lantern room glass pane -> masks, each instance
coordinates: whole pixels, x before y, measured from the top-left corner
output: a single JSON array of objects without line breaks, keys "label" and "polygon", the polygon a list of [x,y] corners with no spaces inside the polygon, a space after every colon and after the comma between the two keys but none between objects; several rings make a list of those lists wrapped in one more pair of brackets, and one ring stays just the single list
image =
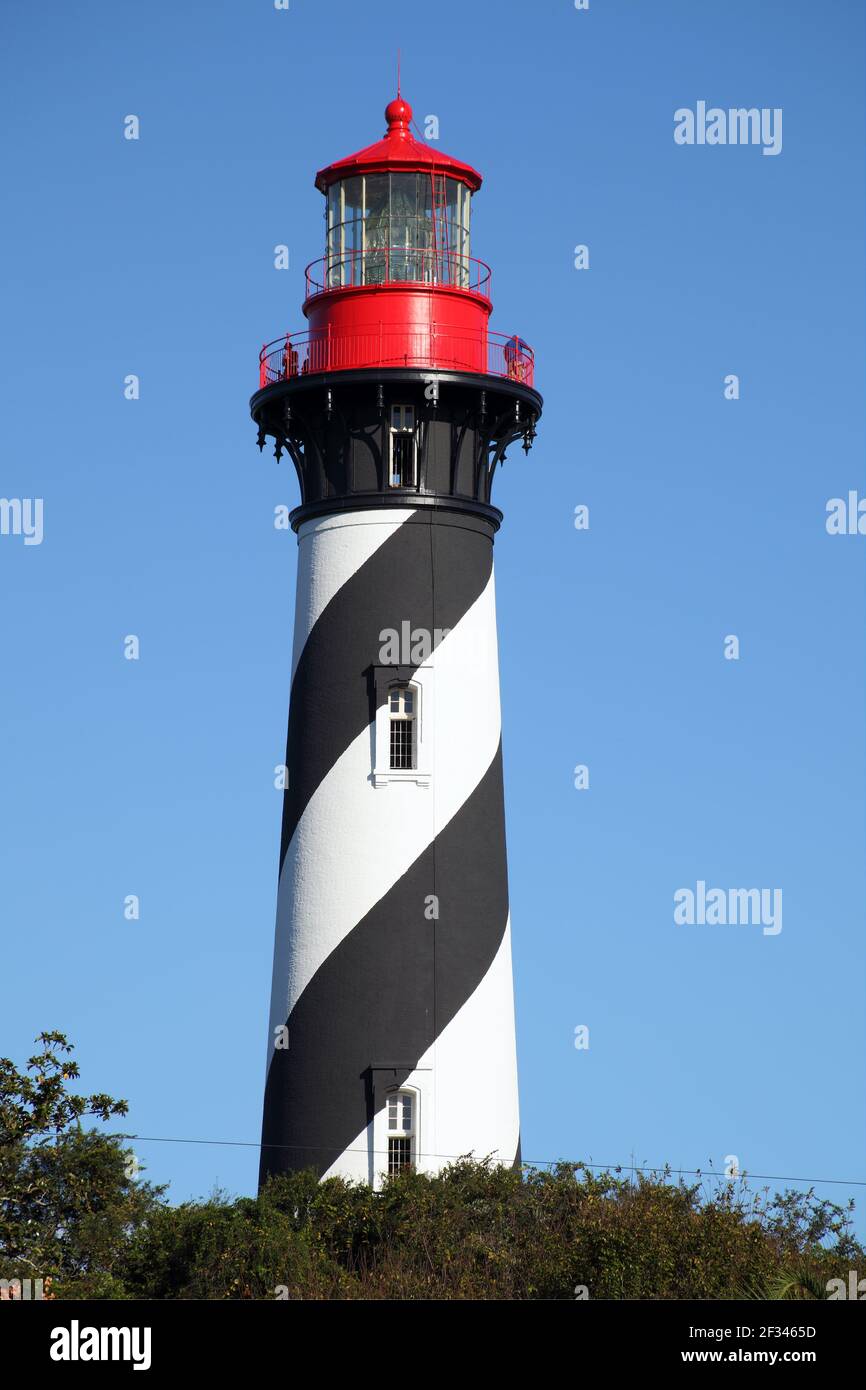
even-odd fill
[{"label": "lantern room glass pane", "polygon": [[337,288],[341,282],[341,255],[342,217],[341,213],[342,183],[334,183],[328,190],[327,215],[327,261],[325,282],[328,288]]},{"label": "lantern room glass pane", "polygon": [[343,180],[343,235],[341,283],[345,285],[360,283],[361,277],[363,242],[363,179],[360,175]]},{"label": "lantern room glass pane", "polygon": [[366,175],[364,180],[365,188],[364,215],[365,251],[363,271],[363,283],[372,284],[384,283],[387,279],[389,238],[389,174],[384,173]]},{"label": "lantern room glass pane", "polygon": [[433,180],[428,174],[417,174],[417,188],[415,233],[416,237],[415,245],[417,252],[414,278],[421,282],[430,283],[435,277],[435,263],[432,255],[437,243],[437,234],[435,222],[435,192]]},{"label": "lantern room glass pane", "polygon": [[393,173],[390,182],[390,243],[391,251],[390,280],[401,282],[425,281],[425,254],[432,245],[432,226],[429,211],[433,199],[428,197],[425,216],[424,184],[426,176],[415,173]]},{"label": "lantern room glass pane", "polygon": [[457,180],[448,179],[445,206],[445,223],[443,239],[443,249],[446,253],[443,268],[443,279],[446,283],[462,286],[463,280],[461,254],[461,219],[462,207],[461,186]]}]

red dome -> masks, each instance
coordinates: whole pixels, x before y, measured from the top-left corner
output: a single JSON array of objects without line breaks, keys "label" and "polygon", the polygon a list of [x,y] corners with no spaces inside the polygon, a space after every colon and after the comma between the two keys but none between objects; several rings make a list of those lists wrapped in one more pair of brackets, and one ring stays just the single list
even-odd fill
[{"label": "red dome", "polygon": [[408,128],[411,122],[413,114],[411,106],[399,96],[384,109],[389,132],[393,130],[395,135],[401,135],[404,139],[409,133]]},{"label": "red dome", "polygon": [[472,166],[441,153],[434,146],[416,139],[411,132],[412,108],[403,98],[397,97],[388,104],[385,115],[388,127],[383,139],[320,170],[316,176],[315,185],[323,194],[334,181],[351,175],[386,170],[414,171],[435,168],[436,172],[458,179],[475,192],[481,187],[482,177]]}]

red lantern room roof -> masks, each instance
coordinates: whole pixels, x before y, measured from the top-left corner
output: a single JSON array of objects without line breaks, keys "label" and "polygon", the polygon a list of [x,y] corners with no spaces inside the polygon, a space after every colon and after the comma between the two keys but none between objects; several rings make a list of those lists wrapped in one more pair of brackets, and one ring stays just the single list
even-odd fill
[{"label": "red lantern room roof", "polygon": [[398,95],[386,108],[385,115],[388,127],[383,139],[320,170],[316,176],[315,185],[323,194],[331,184],[337,180],[356,174],[395,170],[399,171],[430,170],[461,180],[474,192],[481,188],[482,176],[469,165],[444,154],[415,138],[411,133],[412,107]]}]

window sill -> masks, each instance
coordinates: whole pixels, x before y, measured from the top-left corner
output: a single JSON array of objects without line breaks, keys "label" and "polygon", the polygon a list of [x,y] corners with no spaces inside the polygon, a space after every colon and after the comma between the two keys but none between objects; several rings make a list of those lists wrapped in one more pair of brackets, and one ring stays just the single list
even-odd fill
[{"label": "window sill", "polygon": [[431,773],[416,769],[388,769],[381,771],[374,771],[372,775],[372,782],[374,787],[385,786],[393,782],[415,782],[417,785],[427,787],[432,780]]}]

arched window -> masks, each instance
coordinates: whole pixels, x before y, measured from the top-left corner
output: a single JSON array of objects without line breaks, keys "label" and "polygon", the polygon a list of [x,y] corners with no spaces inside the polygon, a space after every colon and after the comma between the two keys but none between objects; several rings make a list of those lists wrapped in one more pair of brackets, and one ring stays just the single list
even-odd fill
[{"label": "arched window", "polygon": [[416,732],[416,691],[410,686],[391,687],[389,698],[390,740],[390,769],[413,769],[416,765],[416,749],[417,745]]},{"label": "arched window", "polygon": [[433,662],[431,658],[413,670],[393,664],[373,666],[373,686],[375,705],[371,776],[372,787],[379,788],[402,782],[425,788],[431,784],[434,759],[434,722],[432,716],[435,705]]},{"label": "arched window", "polygon": [[416,1158],[417,1109],[415,1097],[412,1093],[403,1091],[392,1093],[388,1098],[387,1110],[388,1114],[388,1175],[392,1176],[414,1165]]}]

